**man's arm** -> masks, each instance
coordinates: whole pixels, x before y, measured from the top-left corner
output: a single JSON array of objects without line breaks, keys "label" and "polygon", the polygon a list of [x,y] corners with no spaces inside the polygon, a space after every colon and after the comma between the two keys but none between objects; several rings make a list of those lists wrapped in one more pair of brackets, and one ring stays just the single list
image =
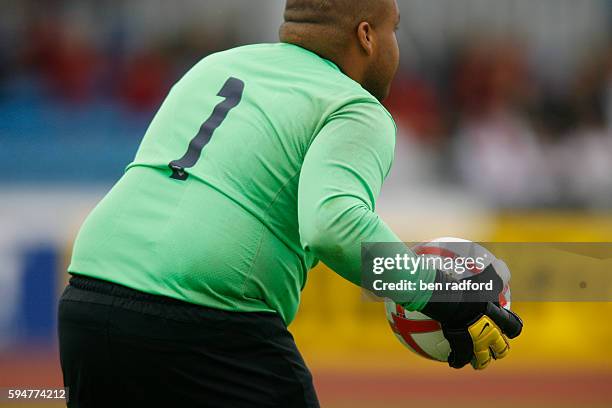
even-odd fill
[{"label": "man's arm", "polygon": [[[343,277],[358,285],[362,285],[361,272],[361,242],[382,242],[401,243],[399,239],[374,211],[375,203],[384,180],[392,164],[395,130],[391,119],[382,108],[374,104],[363,103],[346,107],[332,117],[316,137],[306,156],[301,173],[298,202],[300,232],[303,246]],[[501,308],[491,299],[474,301],[461,291],[450,297],[428,291],[413,291],[399,301],[407,310],[419,310],[441,323],[452,350],[448,363],[451,367],[460,368],[472,361],[473,368],[482,369],[488,366],[491,360],[505,357],[510,349],[506,336],[512,339],[521,333],[523,323],[518,316]],[[435,282],[443,285],[457,280],[442,272],[433,270],[420,270],[414,274],[407,273],[403,278],[412,281]],[[490,294],[495,299],[504,284],[491,267],[471,280],[493,280],[497,282],[495,291]],[[415,256],[409,248],[402,246],[404,253]]]},{"label": "man's arm", "polygon": [[[402,242],[375,212],[375,203],[383,183],[392,165],[395,141],[395,127],[391,118],[380,105],[370,102],[348,105],[333,115],[317,136],[307,152],[301,172],[298,201],[298,210],[301,240],[304,247],[340,275],[357,285],[361,285],[361,244],[367,242]],[[413,292],[406,306],[411,310],[419,310],[427,303],[431,292]],[[406,273],[405,280],[433,282],[436,271],[424,270],[414,274]],[[414,256],[411,250],[406,247],[406,252]]]}]

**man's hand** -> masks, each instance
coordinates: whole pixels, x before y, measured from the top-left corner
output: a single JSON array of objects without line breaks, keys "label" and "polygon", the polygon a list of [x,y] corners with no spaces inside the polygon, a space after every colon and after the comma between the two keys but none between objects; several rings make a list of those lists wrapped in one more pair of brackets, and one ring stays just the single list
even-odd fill
[{"label": "man's hand", "polygon": [[456,327],[452,322],[442,323],[443,332],[451,346],[451,353],[448,360],[450,366],[454,368],[461,368],[471,362],[473,368],[478,370],[486,368],[490,363],[492,359],[502,359],[508,354],[510,346],[507,338],[516,338],[522,330],[522,323],[519,317],[512,312],[499,307],[493,303],[487,303],[484,312],[478,315],[472,323],[467,323]]},{"label": "man's hand", "polygon": [[[499,306],[498,297],[503,288],[503,282],[491,265],[481,273],[465,280],[476,282],[493,282],[493,291],[485,293],[439,292],[434,292],[430,301],[421,312],[441,323],[443,332],[451,347],[451,352],[448,359],[449,365],[454,368],[461,368],[471,362],[473,368],[478,370],[486,368],[492,360],[504,358],[509,353],[509,345],[508,338],[515,338],[521,333],[523,324],[520,318],[514,313]],[[456,282],[456,278],[437,270],[436,283],[441,282],[444,288],[448,282]]]},{"label": "man's hand", "polygon": [[510,346],[506,338],[490,319],[488,316],[484,316],[468,328],[472,340],[474,356],[472,360],[472,365],[476,370],[486,368],[491,361],[492,358],[497,359],[503,358],[508,354]]}]

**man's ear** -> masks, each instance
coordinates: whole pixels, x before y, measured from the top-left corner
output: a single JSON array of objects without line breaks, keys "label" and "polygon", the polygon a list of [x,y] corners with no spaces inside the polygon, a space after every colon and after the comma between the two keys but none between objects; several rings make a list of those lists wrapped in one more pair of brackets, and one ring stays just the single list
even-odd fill
[{"label": "man's ear", "polygon": [[367,22],[361,22],[357,28],[357,34],[361,48],[363,52],[370,56],[374,53],[374,32],[371,25]]}]

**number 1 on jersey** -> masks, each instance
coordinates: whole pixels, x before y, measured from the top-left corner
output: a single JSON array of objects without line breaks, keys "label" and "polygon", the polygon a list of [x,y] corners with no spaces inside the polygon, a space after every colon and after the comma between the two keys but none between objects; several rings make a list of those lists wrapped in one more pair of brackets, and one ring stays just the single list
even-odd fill
[{"label": "number 1 on jersey", "polygon": [[229,112],[239,104],[242,98],[245,86],[244,82],[236,78],[230,77],[225,83],[217,95],[226,98],[216,106],[210,116],[202,125],[197,135],[191,141],[186,152],[182,158],[170,162],[169,166],[172,171],[171,178],[178,180],[185,181],[189,176],[186,169],[194,166],[199,159],[203,148],[210,140],[213,134],[226,118]]}]

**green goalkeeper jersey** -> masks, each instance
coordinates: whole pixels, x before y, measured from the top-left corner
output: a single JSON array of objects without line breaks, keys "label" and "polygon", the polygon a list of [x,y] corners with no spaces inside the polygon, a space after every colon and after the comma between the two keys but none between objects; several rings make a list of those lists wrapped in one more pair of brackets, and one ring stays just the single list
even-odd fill
[{"label": "green goalkeeper jersey", "polygon": [[[375,200],[394,160],[395,126],[391,116],[376,99],[331,62],[297,46],[281,43],[246,46],[211,55],[203,59],[173,87],[148,129],[134,161],[127,168],[126,173],[87,218],[76,239],[69,272],[106,280],[148,293],[162,295],[205,306],[238,312],[278,312],[287,324],[294,319],[308,271],[320,260],[350,281],[360,284],[360,243],[401,241],[375,213]],[[419,309],[428,299],[429,293],[415,292],[410,308]],[[433,281],[433,273],[425,271],[408,279]]]}]

